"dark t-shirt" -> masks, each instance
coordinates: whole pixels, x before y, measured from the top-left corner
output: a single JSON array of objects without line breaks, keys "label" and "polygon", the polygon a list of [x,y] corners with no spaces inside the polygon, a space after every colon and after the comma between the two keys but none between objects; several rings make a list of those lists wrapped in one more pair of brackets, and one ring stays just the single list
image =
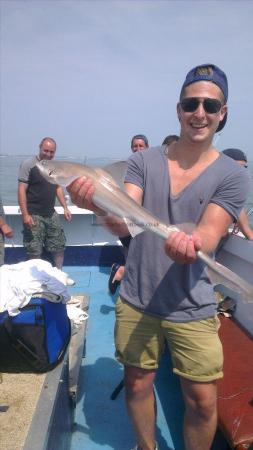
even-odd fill
[{"label": "dark t-shirt", "polygon": [[50,183],[42,176],[39,170],[36,166],[36,164],[38,161],[37,157],[33,157],[26,160],[21,164],[19,172],[18,181],[28,184],[28,187],[26,192],[27,200],[27,207],[29,214],[34,214],[39,215],[45,217],[49,217],[53,216],[56,197],[56,190],[57,186]]}]

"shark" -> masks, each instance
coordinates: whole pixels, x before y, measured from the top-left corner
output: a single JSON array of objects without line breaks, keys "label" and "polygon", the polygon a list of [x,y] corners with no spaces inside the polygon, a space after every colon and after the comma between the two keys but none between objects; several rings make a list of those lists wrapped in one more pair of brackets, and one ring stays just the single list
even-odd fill
[{"label": "shark", "polygon": [[[51,183],[67,187],[75,180],[80,177],[87,179],[91,179],[94,186],[94,190],[93,203],[104,210],[108,213],[121,218],[128,224],[131,235],[131,228],[134,227],[134,234],[147,230],[165,239],[174,231],[184,231],[187,233],[193,229],[194,225],[184,224],[168,224],[164,223],[124,192],[122,180],[126,169],[126,161],[117,162],[104,168],[95,168],[82,164],[57,160],[42,160],[36,164],[40,172],[45,179]],[[234,272],[225,266],[219,263],[213,258],[203,251],[199,250],[196,256],[205,263],[207,267],[207,273],[211,283],[215,285],[220,284],[224,285],[230,290],[240,294],[240,298],[247,303],[253,303],[253,286]]]}]

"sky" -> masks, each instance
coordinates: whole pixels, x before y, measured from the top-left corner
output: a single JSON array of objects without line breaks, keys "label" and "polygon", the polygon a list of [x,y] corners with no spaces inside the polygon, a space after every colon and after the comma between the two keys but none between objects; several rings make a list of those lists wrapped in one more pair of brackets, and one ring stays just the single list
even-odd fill
[{"label": "sky", "polygon": [[220,150],[230,147],[240,148],[246,152],[249,160],[253,161],[252,129],[253,75],[253,1],[201,0],[42,0],[0,0],[0,67],[0,154],[21,155],[36,155],[41,138],[51,136],[57,141],[57,156],[110,157],[120,159],[129,156],[131,139],[134,134],[144,133],[148,138],[151,146],[159,145],[167,134],[179,134],[179,128],[176,107],[181,87],[187,72],[196,65],[204,63],[214,63],[226,72],[229,84],[228,117],[227,125],[216,139],[216,146]]}]

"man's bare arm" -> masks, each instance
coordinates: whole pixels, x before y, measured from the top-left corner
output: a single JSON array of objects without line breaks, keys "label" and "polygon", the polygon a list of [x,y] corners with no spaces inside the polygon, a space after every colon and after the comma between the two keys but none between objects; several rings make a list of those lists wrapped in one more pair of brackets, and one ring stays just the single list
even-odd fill
[{"label": "man's bare arm", "polygon": [[247,239],[252,240],[253,240],[253,231],[249,223],[248,215],[247,214],[245,210],[246,209],[243,209],[239,217],[237,224],[240,230],[245,236]]},{"label": "man's bare arm", "polygon": [[0,230],[3,234],[5,236],[8,238],[9,238],[13,237],[13,233],[14,235],[12,228],[6,223],[5,219],[1,216],[0,217]]},{"label": "man's bare arm", "polygon": [[[86,180],[79,178],[72,183],[67,189],[71,196],[72,202],[78,206],[78,207],[87,209],[93,211],[99,219],[98,218],[99,222],[113,234],[122,237],[129,235],[129,231],[123,219],[113,215],[109,214],[105,211],[95,205],[92,200],[94,193],[94,187],[91,180]],[[142,202],[143,191],[137,186],[130,183],[125,183],[125,192],[141,205]]]},{"label": "man's bare arm", "polygon": [[201,238],[202,242],[202,250],[207,253],[211,252],[215,250],[222,237],[226,234],[229,227],[232,223],[233,219],[231,215],[224,209],[218,205],[210,203],[204,213],[201,219],[194,232],[197,236]]},{"label": "man's bare arm", "polygon": [[57,186],[56,191],[56,195],[60,203],[64,210],[64,216],[67,221],[70,221],[71,219],[71,213],[69,209],[68,208],[65,197],[64,192],[61,186]]},{"label": "man's bare arm", "polygon": [[18,187],[18,201],[20,208],[22,216],[23,223],[29,226],[35,225],[32,217],[28,212],[27,207],[27,198],[26,193],[28,186],[28,184],[21,182],[19,182]]},{"label": "man's bare arm", "polygon": [[175,261],[182,264],[194,262],[197,258],[197,251],[201,250],[206,253],[211,252],[215,250],[220,240],[227,232],[228,228],[232,222],[232,217],[221,207],[215,204],[209,204],[204,213],[199,223],[191,236],[187,235],[183,232],[173,232],[166,241],[165,246],[165,250],[169,257]]}]

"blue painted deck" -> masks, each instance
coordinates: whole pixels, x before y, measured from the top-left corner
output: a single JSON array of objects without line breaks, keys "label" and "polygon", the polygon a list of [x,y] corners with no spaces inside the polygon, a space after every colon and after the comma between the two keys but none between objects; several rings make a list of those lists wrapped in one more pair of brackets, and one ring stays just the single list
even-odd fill
[{"label": "blue painted deck", "polygon": [[[114,358],[114,344],[113,339],[114,319],[114,305],[116,298],[111,296],[107,291],[108,278],[110,269],[106,267],[78,267],[70,266],[64,268],[76,282],[75,286],[71,288],[71,293],[86,293],[90,295],[90,303],[85,356],[80,370],[78,402],[76,407],[75,422],[72,439],[71,450],[129,450],[135,445],[135,441],[125,407],[123,389],[115,400],[110,399],[111,394],[122,378],[122,368]],[[184,450],[182,435],[183,406],[178,377],[172,374],[169,356],[164,356],[156,379],[155,388],[158,408],[157,437],[160,450]],[[227,446],[222,437],[217,435],[213,450],[226,450]]]}]

